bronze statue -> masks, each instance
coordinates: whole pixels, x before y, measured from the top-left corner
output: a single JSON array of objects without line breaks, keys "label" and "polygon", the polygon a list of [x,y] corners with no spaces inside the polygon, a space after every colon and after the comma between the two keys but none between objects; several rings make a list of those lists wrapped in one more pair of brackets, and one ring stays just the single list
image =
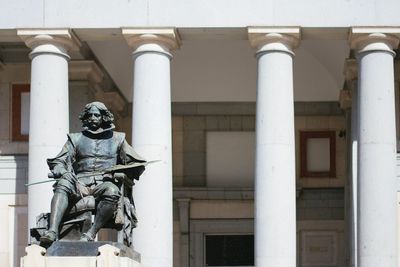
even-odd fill
[{"label": "bronze statue", "polygon": [[[65,215],[71,208],[71,203],[75,203],[87,196],[93,196],[96,202],[96,216],[88,231],[81,234],[80,241],[93,241],[97,233],[111,218],[115,217],[119,206],[124,205],[121,194],[122,179],[133,184],[133,179],[138,179],[144,168],[143,167],[130,174],[123,170],[129,170],[129,165],[134,164],[143,166],[146,161],[137,154],[125,139],[125,134],[114,131],[113,115],[102,102],[93,102],[86,105],[80,117],[83,125],[82,132],[68,134],[68,139],[61,151],[56,157],[46,160],[55,179],[60,177],[54,185],[54,195],[51,202],[51,211],[48,230],[40,238],[40,244],[48,245],[58,239],[60,225]],[[127,165],[128,168],[124,168],[118,165]],[[112,169],[123,171],[118,173]],[[125,193],[127,199],[132,199]],[[122,177],[119,181],[118,177]]]}]

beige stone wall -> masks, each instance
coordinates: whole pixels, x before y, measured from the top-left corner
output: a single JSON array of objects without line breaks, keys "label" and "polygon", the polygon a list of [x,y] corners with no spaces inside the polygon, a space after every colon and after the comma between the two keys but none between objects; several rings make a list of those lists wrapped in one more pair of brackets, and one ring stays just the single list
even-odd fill
[{"label": "beige stone wall", "polygon": [[[344,115],[333,115],[317,116],[313,115],[311,116],[295,116],[296,154],[296,175],[298,185],[302,187],[344,187],[346,178],[346,140],[345,136],[339,136],[339,132],[345,132],[346,128]],[[195,116],[191,115],[173,115],[173,166],[174,186],[206,186],[206,157],[207,153],[206,148],[206,135],[207,131],[254,131],[254,123],[255,117],[247,115],[199,115]],[[334,131],[336,136],[336,177],[300,177],[300,147],[299,132],[304,130],[313,131]],[[234,153],[227,148],[225,154]],[[225,187],[229,187],[228,183]]]},{"label": "beige stone wall", "polygon": [[173,158],[173,185],[176,186],[183,186],[183,117],[181,116],[172,116],[172,136]]},{"label": "beige stone wall", "polygon": [[193,219],[243,219],[254,218],[254,201],[250,200],[196,200],[191,202],[190,213],[190,218]]}]

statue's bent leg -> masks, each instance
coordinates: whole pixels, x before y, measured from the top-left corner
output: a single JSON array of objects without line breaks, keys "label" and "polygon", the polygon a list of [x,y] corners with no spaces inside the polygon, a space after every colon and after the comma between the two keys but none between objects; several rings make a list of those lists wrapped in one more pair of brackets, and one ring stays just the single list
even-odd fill
[{"label": "statue's bent leg", "polygon": [[69,204],[69,196],[74,190],[74,185],[68,181],[60,180],[55,186],[54,194],[51,202],[51,206],[50,223],[49,230],[42,236],[40,240],[42,245],[50,244],[56,240],[58,236],[59,228],[60,224]]},{"label": "statue's bent leg", "polygon": [[49,229],[41,239],[41,243],[51,243],[55,241],[57,239],[58,235],[58,231],[60,224],[65,212],[68,207],[68,196],[66,192],[61,190],[55,192],[51,202],[51,203],[50,225]]},{"label": "statue's bent leg", "polygon": [[114,184],[110,182],[104,182],[98,186],[94,190],[93,194],[97,200],[99,198],[99,202],[97,206],[95,219],[93,224],[86,234],[85,232],[82,236],[81,241],[93,241],[98,231],[113,217],[116,210],[118,201],[120,196],[119,188]]}]

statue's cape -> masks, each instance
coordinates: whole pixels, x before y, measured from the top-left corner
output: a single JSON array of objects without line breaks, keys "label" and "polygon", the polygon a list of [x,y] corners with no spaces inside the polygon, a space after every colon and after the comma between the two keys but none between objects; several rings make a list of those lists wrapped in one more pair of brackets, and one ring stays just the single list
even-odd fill
[{"label": "statue's cape", "polygon": [[[125,142],[124,150],[127,156],[128,157],[132,158],[132,161],[137,162],[144,163],[147,161],[137,153],[136,152],[133,147],[127,144],[127,142]],[[124,141],[125,139],[125,135],[124,133],[120,133],[124,135]],[[127,164],[129,164],[128,162]]]}]

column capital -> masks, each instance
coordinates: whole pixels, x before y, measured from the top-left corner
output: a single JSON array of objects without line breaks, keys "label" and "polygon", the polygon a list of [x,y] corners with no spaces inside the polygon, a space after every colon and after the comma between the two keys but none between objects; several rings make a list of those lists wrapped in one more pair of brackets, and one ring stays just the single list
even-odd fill
[{"label": "column capital", "polygon": [[32,51],[30,55],[33,56],[37,54],[46,53],[50,53],[59,54],[69,58],[68,53],[69,50],[78,50],[81,45],[79,39],[68,29],[18,29],[17,34],[25,43]]},{"label": "column capital", "polygon": [[351,49],[355,49],[359,53],[375,51],[383,51],[388,52],[395,55],[393,50],[398,48],[400,37],[400,28],[396,27],[351,27],[349,34],[349,41]]},{"label": "column capital", "polygon": [[288,53],[294,55],[293,50],[295,48],[299,45],[300,39],[300,27],[248,27],[248,38],[250,42],[251,46],[257,49],[257,53],[263,52],[274,51],[279,51]]},{"label": "column capital", "polygon": [[170,50],[180,49],[181,42],[180,37],[178,33],[176,28],[122,28],[122,34],[128,44],[133,50],[134,54],[146,52],[154,52],[165,53],[169,54]]}]

